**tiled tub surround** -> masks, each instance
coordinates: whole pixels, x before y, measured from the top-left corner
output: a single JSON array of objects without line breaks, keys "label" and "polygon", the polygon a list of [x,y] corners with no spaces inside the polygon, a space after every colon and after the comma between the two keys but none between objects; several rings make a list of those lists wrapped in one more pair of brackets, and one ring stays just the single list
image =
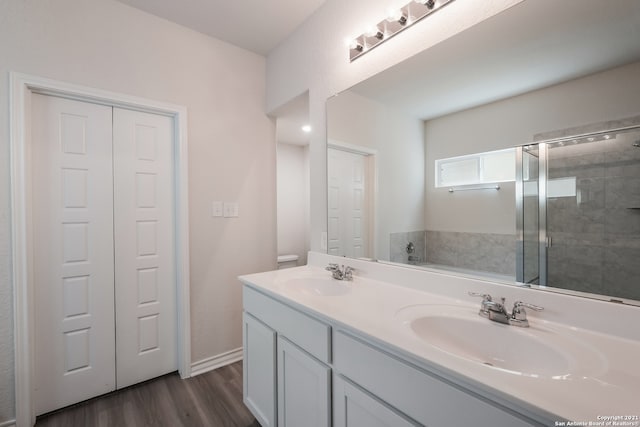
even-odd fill
[{"label": "tiled tub surround", "polygon": [[428,263],[442,264],[460,268],[495,273],[515,277],[516,254],[515,249],[515,235],[486,233],[448,232],[426,230],[426,258]]},{"label": "tiled tub surround", "polygon": [[[640,308],[489,282],[428,271],[354,260],[348,261],[357,271],[349,293],[332,297],[322,296],[286,285],[288,280],[328,275],[322,268],[330,262],[345,262],[342,258],[311,252],[308,266],[244,276],[241,281],[293,307],[310,313],[340,329],[345,329],[386,346],[406,360],[457,385],[540,421],[540,425],[554,425],[554,421],[567,420],[579,422],[597,421],[599,416],[616,415],[640,415],[640,365],[636,362],[640,349]],[[520,299],[546,308],[540,313],[528,312],[532,328],[555,329],[584,342],[603,359],[601,368],[589,375],[553,377],[517,375],[450,355],[417,338],[406,325],[398,320],[398,313],[408,306],[442,304],[467,308],[474,316],[480,301],[468,296],[467,291],[487,292],[496,297],[506,296],[508,304]],[[487,321],[486,327],[504,327]],[[582,360],[580,355],[574,362],[579,367]]]},{"label": "tiled tub surround", "polygon": [[[427,230],[402,233],[392,233],[390,237],[390,253],[392,262],[405,263],[426,266],[437,266],[443,268],[451,267],[457,271],[474,271],[495,274],[515,279],[516,245],[515,235],[440,231]],[[421,261],[410,262],[405,248],[409,242],[413,242],[415,249],[414,256],[418,257]]]},{"label": "tiled tub surround", "polygon": [[[422,264],[426,262],[426,253],[425,244],[426,232],[422,229],[421,231],[399,232],[390,234],[390,261],[397,263],[416,265]],[[413,242],[413,253],[408,253],[407,248],[408,244]]]},{"label": "tiled tub surround", "polygon": [[[640,131],[620,134],[614,139],[561,147],[549,148],[548,179],[576,177],[576,197],[548,198],[547,205],[547,231],[552,240],[552,245],[548,251],[548,285],[586,292],[640,300],[640,204],[640,147],[634,147],[633,143],[640,143]],[[564,131],[566,135],[588,131],[593,126]],[[628,119],[620,123],[630,124],[639,120]],[[608,123],[607,128],[616,127]]]}]

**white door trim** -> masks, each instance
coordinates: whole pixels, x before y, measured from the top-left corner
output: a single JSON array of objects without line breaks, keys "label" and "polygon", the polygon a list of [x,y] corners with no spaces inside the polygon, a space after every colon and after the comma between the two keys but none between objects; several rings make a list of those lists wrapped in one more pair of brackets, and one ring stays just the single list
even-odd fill
[{"label": "white door trim", "polygon": [[332,139],[328,139],[327,148],[331,148],[362,155],[364,156],[373,155],[377,155],[377,149],[372,148],[349,143],[336,140]]},{"label": "white door trim", "polygon": [[16,426],[32,426],[35,422],[35,407],[32,397],[34,369],[33,346],[33,303],[30,235],[31,224],[30,207],[31,192],[29,167],[30,129],[30,102],[32,93],[48,94],[93,103],[171,116],[174,121],[175,206],[176,266],[178,337],[178,368],[181,378],[188,378],[191,374],[190,315],[188,197],[187,116],[186,107],[85,87],[20,73],[10,72],[10,143],[12,280],[14,300],[14,334]]}]

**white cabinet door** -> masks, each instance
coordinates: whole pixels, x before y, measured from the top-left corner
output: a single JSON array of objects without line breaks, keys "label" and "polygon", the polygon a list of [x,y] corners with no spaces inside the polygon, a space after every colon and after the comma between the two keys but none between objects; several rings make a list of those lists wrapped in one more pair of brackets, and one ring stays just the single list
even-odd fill
[{"label": "white cabinet door", "polygon": [[380,401],[348,382],[339,375],[334,377],[333,391],[334,401],[334,427],[408,427],[419,426],[420,424],[412,422]]},{"label": "white cabinet door", "polygon": [[281,336],[278,336],[277,346],[278,350],[277,363],[278,391],[277,395],[278,405],[278,427],[323,427],[330,426],[331,413],[330,396],[330,368],[314,358]]},{"label": "white cabinet door", "polygon": [[174,217],[174,190],[172,153],[173,147],[173,122],[170,117],[114,108],[113,115],[113,132],[115,277],[117,373],[117,387],[121,388],[177,370],[176,291]]},{"label": "white cabinet door", "polygon": [[115,384],[113,234],[112,150],[112,108],[43,95],[32,95],[32,227],[29,233],[33,243],[32,265],[34,274],[35,384],[36,414],[40,414],[114,390]]},{"label": "white cabinet door", "polygon": [[243,401],[258,421],[262,427],[275,427],[276,413],[276,332],[249,314],[245,312],[243,317]]}]

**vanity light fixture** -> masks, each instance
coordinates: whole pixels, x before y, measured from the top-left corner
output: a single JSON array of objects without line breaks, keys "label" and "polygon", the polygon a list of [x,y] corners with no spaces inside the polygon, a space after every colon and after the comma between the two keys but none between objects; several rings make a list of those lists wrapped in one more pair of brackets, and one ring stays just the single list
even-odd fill
[{"label": "vanity light fixture", "polygon": [[388,10],[387,15],[385,19],[372,26],[359,36],[348,41],[347,45],[349,49],[349,57],[351,62],[400,32],[409,27],[455,0],[413,0],[401,8]]},{"label": "vanity light fixture", "polygon": [[312,130],[310,125],[303,125],[301,128],[303,132],[308,133],[312,132],[310,131]]},{"label": "vanity light fixture", "polygon": [[628,128],[623,128],[610,131],[600,132],[591,134],[588,136],[581,136],[576,138],[575,136],[571,136],[563,138],[554,139],[548,143],[548,148],[552,149],[560,147],[565,147],[569,146],[602,141],[607,141],[616,140],[616,135],[615,131],[621,130],[625,130]]}]

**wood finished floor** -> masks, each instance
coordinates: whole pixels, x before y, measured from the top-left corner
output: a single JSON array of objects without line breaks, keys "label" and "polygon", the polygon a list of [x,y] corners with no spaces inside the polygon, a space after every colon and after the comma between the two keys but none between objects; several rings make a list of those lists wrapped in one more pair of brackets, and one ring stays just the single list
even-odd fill
[{"label": "wood finished floor", "polygon": [[261,427],[242,403],[242,361],[184,380],[180,379],[177,373],[168,375],[66,408],[37,418],[36,427],[105,427],[146,426],[189,427],[193,426],[230,427]]}]

